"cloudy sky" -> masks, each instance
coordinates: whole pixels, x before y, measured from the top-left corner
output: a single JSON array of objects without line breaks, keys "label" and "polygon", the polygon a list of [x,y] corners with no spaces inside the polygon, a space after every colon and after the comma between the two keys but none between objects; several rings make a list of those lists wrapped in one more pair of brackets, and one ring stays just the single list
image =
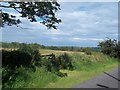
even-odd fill
[{"label": "cloudy sky", "polygon": [[[34,43],[36,42],[40,44],[47,45],[52,46],[50,45],[59,46],[85,46],[85,47],[97,46],[98,42],[105,40],[107,36],[108,37],[113,39],[117,39],[118,37],[118,3],[116,2],[73,2],[60,2],[61,8],[61,10],[57,12],[57,17],[62,19],[62,23],[58,25],[57,24],[58,30],[47,30],[47,28],[39,23],[40,22],[32,23],[30,22],[24,18],[21,18],[22,22],[20,25],[26,29],[22,29],[15,26],[10,26],[12,27],[7,26],[3,28],[2,29],[2,41],[7,42],[14,42],[12,41],[21,42]],[[9,10],[3,9],[3,10],[12,14],[17,14],[15,15],[20,16],[15,11],[11,9]]]}]

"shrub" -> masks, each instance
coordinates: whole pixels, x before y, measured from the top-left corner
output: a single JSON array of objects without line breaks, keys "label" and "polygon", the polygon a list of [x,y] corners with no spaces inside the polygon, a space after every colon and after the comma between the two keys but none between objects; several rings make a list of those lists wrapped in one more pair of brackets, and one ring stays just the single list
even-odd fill
[{"label": "shrub", "polygon": [[24,44],[21,44],[20,48],[18,50],[29,54],[30,55],[34,58],[37,57],[39,57],[40,60],[40,54],[38,48],[30,47],[32,46],[22,43]]},{"label": "shrub", "polygon": [[92,50],[89,48],[82,48],[82,51],[86,53],[88,55],[92,55]]},{"label": "shrub", "polygon": [[72,70],[73,68],[71,57],[66,53],[65,53],[62,55],[58,56],[57,60],[58,66],[59,64],[60,69],[67,69]]},{"label": "shrub", "polygon": [[22,65],[23,66],[28,66],[34,63],[36,65],[41,64],[39,63],[41,59],[41,56],[39,52],[36,48],[33,48],[26,44],[21,44],[20,48],[17,50],[12,51],[8,51],[2,50],[2,57],[3,61],[2,59],[3,63],[2,61],[3,65],[3,66],[18,67]]},{"label": "shrub", "polygon": [[67,55],[69,54],[64,53],[64,54],[59,56],[55,58],[51,58],[53,59],[49,58],[51,59],[43,58],[41,61],[42,66],[44,66],[48,71],[53,72],[59,72],[60,69],[67,69],[72,70],[73,68],[72,61],[70,56]]},{"label": "shrub", "polygon": [[4,51],[3,49],[2,54],[2,65],[3,67],[7,67],[7,66],[12,68],[19,67],[22,65],[23,66],[29,66],[31,63],[32,57],[27,53],[20,51]]},{"label": "shrub", "polygon": [[6,67],[4,68],[2,68],[2,88],[7,87],[6,85],[8,84],[11,85],[14,81],[15,78],[13,78],[14,74],[15,71]]},{"label": "shrub", "polygon": [[56,59],[50,59],[44,58],[41,60],[41,64],[43,68],[44,66],[48,71],[53,72],[58,72],[60,69],[58,63]]}]

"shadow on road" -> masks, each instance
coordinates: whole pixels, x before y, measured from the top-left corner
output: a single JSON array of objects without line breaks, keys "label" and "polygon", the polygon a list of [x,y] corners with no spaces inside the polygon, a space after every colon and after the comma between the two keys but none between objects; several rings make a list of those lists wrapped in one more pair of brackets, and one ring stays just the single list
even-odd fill
[{"label": "shadow on road", "polygon": [[[120,82],[120,79],[117,78],[106,72],[103,73],[105,74],[116,80]],[[96,84],[97,86],[105,88],[111,88],[107,86],[105,86],[107,85]]]}]

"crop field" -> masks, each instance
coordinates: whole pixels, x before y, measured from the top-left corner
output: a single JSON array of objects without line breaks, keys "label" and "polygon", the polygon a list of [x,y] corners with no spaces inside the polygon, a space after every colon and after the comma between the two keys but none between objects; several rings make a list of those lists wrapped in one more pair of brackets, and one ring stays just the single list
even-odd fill
[{"label": "crop field", "polygon": [[40,53],[44,55],[45,54],[51,54],[52,53],[56,55],[60,55],[65,53],[73,55],[71,54],[78,54],[83,55],[85,53],[83,52],[71,51],[67,51],[55,50],[43,49],[38,50],[40,51]]}]

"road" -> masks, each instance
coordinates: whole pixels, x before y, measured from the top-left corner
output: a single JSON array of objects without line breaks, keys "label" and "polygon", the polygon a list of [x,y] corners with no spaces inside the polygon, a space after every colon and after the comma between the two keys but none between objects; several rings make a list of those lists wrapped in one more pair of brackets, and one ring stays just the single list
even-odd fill
[{"label": "road", "polygon": [[[74,87],[75,88],[109,88],[107,87],[112,88],[118,88],[118,82],[120,86],[120,82],[117,81],[119,80],[117,80],[112,77],[111,77],[108,75],[104,73],[92,79],[82,83],[82,84],[79,85]],[[118,78],[118,69],[120,73],[120,67],[119,69],[117,68],[114,69],[112,71],[108,72],[106,73],[108,73],[116,78]],[[99,86],[102,85],[102,87]]]}]

